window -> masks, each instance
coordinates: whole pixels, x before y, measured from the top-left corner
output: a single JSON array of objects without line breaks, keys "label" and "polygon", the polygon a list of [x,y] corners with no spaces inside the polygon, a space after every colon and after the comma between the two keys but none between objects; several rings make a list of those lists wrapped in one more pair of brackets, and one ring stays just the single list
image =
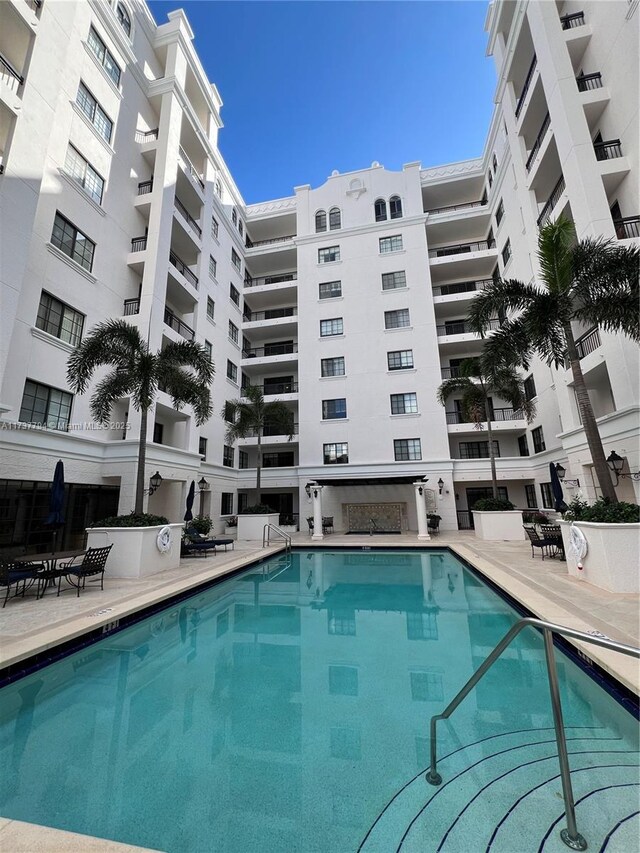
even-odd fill
[{"label": "window", "polygon": [[88,35],[87,44],[109,77],[116,86],[119,86],[121,74],[121,69],[108,49],[93,27],[91,27]]},{"label": "window", "polygon": [[238,230],[240,235],[243,236],[244,232],[244,225],[241,219],[238,222]]},{"label": "window", "polygon": [[410,393],[396,394],[390,395],[391,415],[401,414],[409,414],[418,412],[417,399],[417,395],[414,391]]},{"label": "window", "polygon": [[329,248],[318,249],[318,264],[335,262],[340,260],[340,246],[327,247]]},{"label": "window", "polygon": [[[411,697],[413,701],[434,702],[442,702],[444,698],[442,674],[438,673],[424,672],[410,672]],[[406,614],[414,616],[431,616],[432,614],[424,613],[426,614]]]},{"label": "window", "polygon": [[238,467],[241,469],[249,469],[249,456],[248,452],[239,449],[239,462]]},{"label": "window", "polygon": [[227,359],[227,369],[226,374],[228,379],[232,382],[237,383],[237,379],[238,371],[237,367],[234,363]]},{"label": "window", "polygon": [[113,123],[102,109],[94,97],[82,82],[80,82],[76,99],[76,104],[89,120],[100,135],[108,143],[110,143],[113,129]]},{"label": "window", "polygon": [[97,204],[101,204],[104,187],[104,180],[82,156],[73,146],[69,145],[66,156],[64,170]]},{"label": "window", "polygon": [[199,437],[199,454],[202,460],[206,460],[207,450],[207,446],[208,440],[204,437]]},{"label": "window", "polygon": [[238,344],[239,340],[239,330],[237,326],[231,321],[229,321],[229,328],[228,332],[229,338],[233,343]]},{"label": "window", "polygon": [[413,439],[408,439],[394,440],[394,455],[395,461],[400,461],[421,460],[421,441],[418,437]]},{"label": "window", "polygon": [[531,509],[538,507],[537,497],[536,496],[535,485],[531,484],[527,484],[525,487],[525,493],[526,497],[527,507]]},{"label": "window", "polygon": [[387,212],[386,201],[383,199],[377,199],[374,204],[375,220],[376,222],[385,221],[387,220]]},{"label": "window", "polygon": [[36,327],[74,346],[80,344],[85,316],[69,306],[43,291],[41,296],[36,323]]},{"label": "window", "polygon": [[329,230],[337,230],[341,228],[341,212],[339,208],[334,207],[330,209],[329,214]]},{"label": "window", "polygon": [[348,464],[348,443],[331,443],[323,445],[323,464]]},{"label": "window", "polygon": [[387,353],[388,370],[402,370],[412,368],[414,367],[413,354],[412,350],[404,350],[400,351],[391,351]]},{"label": "window", "polygon": [[[217,197],[221,199],[222,199],[223,191],[222,184],[220,180],[221,179],[216,179],[214,183],[214,191]],[[216,232],[216,237],[217,235],[217,230]]]},{"label": "window", "polygon": [[397,272],[386,273],[382,274],[382,290],[388,290],[402,288],[406,288],[406,276],[405,271],[395,271]]},{"label": "window", "polygon": [[238,218],[236,209],[232,207],[232,221],[234,225],[237,225]]},{"label": "window", "polygon": [[239,292],[236,287],[232,284],[230,284],[229,296],[233,303],[240,307],[240,296]]},{"label": "window", "polygon": [[319,299],[333,298],[342,296],[341,281],[323,282],[319,284]]},{"label": "window", "polygon": [[116,8],[116,14],[119,22],[128,37],[130,37],[131,31],[131,20],[128,12],[126,8],[122,2],[118,2]]},{"label": "window", "polygon": [[529,450],[527,438],[526,434],[518,437],[518,441],[519,455],[523,457],[529,456]]},{"label": "window", "polygon": [[315,214],[315,229],[316,233],[325,232],[327,229],[327,217],[325,211],[321,210]]},{"label": "window", "polygon": [[402,235],[395,235],[390,237],[379,238],[379,253],[388,253],[403,250],[403,244]]},{"label": "window", "polygon": [[404,327],[408,327],[410,324],[410,317],[408,309],[401,309],[397,310],[384,312],[384,319],[385,329],[391,329]]},{"label": "window", "polygon": [[229,423],[235,423],[235,410],[233,405],[231,401],[226,401],[224,408],[224,420]]},{"label": "window", "polygon": [[68,427],[72,401],[72,395],[61,390],[26,379],[19,417],[19,422],[37,424],[52,429],[66,431]]},{"label": "window", "polygon": [[390,219],[397,219],[402,217],[402,204],[401,200],[399,196],[392,196],[389,200]]},{"label": "window", "polygon": [[215,305],[214,300],[207,296],[207,316],[210,320],[214,321]]},{"label": "window", "polygon": [[231,258],[233,266],[237,269],[238,272],[241,272],[241,261],[240,257],[237,253],[233,247],[231,250]]},{"label": "window", "polygon": [[211,223],[211,235],[214,239],[218,239],[219,229],[219,224],[216,218],[212,216]]},{"label": "window", "polygon": [[542,504],[543,508],[552,509],[554,508],[554,504],[552,492],[551,487],[551,482],[547,483],[541,483],[540,486],[542,497]]},{"label": "window", "polygon": [[92,268],[95,244],[59,213],[57,212],[55,217],[51,240],[52,244],[77,263],[90,272]]},{"label": "window", "polygon": [[217,271],[217,261],[211,254],[209,257],[209,274],[211,278],[215,279]]},{"label": "window", "polygon": [[496,220],[496,225],[499,226],[503,218],[504,214],[504,209],[503,200],[501,199],[496,210],[495,216]]},{"label": "window", "polygon": [[232,446],[224,445],[223,450],[223,466],[228,467],[234,467],[234,449]]},{"label": "window", "polygon": [[233,493],[229,493],[221,492],[221,515],[231,515],[233,512]]},{"label": "window", "polygon": [[525,379],[524,384],[524,391],[526,400],[530,400],[535,397],[537,393],[533,376],[532,374]]},{"label": "window", "polygon": [[356,636],[356,630],[355,609],[351,608],[332,608],[327,610],[328,622],[328,634],[335,635]]},{"label": "window", "polygon": [[358,671],[357,667],[338,665],[329,665],[329,693],[332,695],[337,695],[358,696]]},{"label": "window", "polygon": [[510,240],[508,240],[504,246],[502,252],[502,256],[503,264],[505,267],[511,257],[511,253]]},{"label": "window", "polygon": [[493,169],[494,173],[497,172],[498,163],[497,158],[495,152],[494,152],[492,157],[492,161]]},{"label": "window", "polygon": [[493,179],[492,173],[490,169],[489,168],[488,175],[488,181],[490,189],[492,187]]},{"label": "window", "polygon": [[341,376],[345,375],[345,361],[344,357],[335,357],[333,358],[321,359],[321,377],[337,376]]},{"label": "window", "polygon": [[164,426],[162,423],[156,422],[153,429],[153,443],[158,444],[163,444],[163,434]]},{"label": "window", "polygon": [[211,342],[205,339],[203,346],[209,361],[212,361],[212,346]]},{"label": "window", "polygon": [[321,320],[320,323],[320,336],[334,336],[343,334],[343,318],[331,318],[333,319]]},{"label": "window", "polygon": [[537,427],[531,431],[532,438],[534,447],[534,453],[538,453],[544,451],[546,448],[542,427]]},{"label": "window", "polygon": [[323,400],[322,403],[322,420],[335,419],[343,419],[347,417],[347,413],[346,398],[337,398],[339,399]]},{"label": "window", "polygon": [[[489,458],[489,445],[488,441],[476,441],[472,442],[460,442],[459,447],[460,459],[480,459]],[[493,441],[493,449],[495,457],[500,457],[499,441]]]}]

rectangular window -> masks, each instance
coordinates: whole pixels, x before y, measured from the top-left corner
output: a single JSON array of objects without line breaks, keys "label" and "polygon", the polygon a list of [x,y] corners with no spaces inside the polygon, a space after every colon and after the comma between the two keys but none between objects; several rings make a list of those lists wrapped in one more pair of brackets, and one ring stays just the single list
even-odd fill
[{"label": "rectangular window", "polygon": [[218,239],[219,228],[219,224],[216,218],[212,216],[211,223],[211,235],[214,239]]},{"label": "rectangular window", "polygon": [[392,290],[406,287],[406,274],[404,270],[382,274],[382,290]]},{"label": "rectangular window", "polygon": [[511,256],[510,240],[508,240],[504,246],[502,251],[502,255],[503,265],[506,266]]},{"label": "rectangular window", "polygon": [[113,123],[100,106],[95,98],[82,82],[80,82],[76,100],[76,104],[89,120],[100,135],[104,138],[107,143],[111,142]]},{"label": "rectangular window", "polygon": [[229,321],[229,339],[234,343],[238,344],[239,340],[239,330],[237,326],[233,322]]},{"label": "rectangular window", "polygon": [[232,208],[232,221],[234,225],[237,225],[238,218],[237,213],[237,211],[234,206],[234,208]]},{"label": "rectangular window", "polygon": [[400,309],[398,310],[388,311],[384,312],[384,321],[385,329],[391,329],[404,327],[408,327],[410,324],[410,318],[409,309]]},{"label": "rectangular window", "polygon": [[237,269],[238,272],[241,272],[241,261],[240,257],[237,253],[233,247],[231,250],[231,258],[233,266]]},{"label": "rectangular window", "polygon": [[43,291],[41,295],[36,322],[36,327],[74,346],[78,345],[81,339],[85,316],[69,306]]},{"label": "rectangular window", "polygon": [[239,469],[249,469],[249,456],[248,452],[239,449]]},{"label": "rectangular window", "polygon": [[530,432],[532,437],[534,448],[534,453],[538,453],[543,451],[546,449],[546,445],[544,439],[543,431],[542,427],[537,427]]},{"label": "rectangular window", "polygon": [[347,464],[349,460],[348,457],[348,443],[331,443],[323,445],[323,464]]},{"label": "rectangular window", "polygon": [[320,264],[334,262],[340,260],[340,246],[334,246],[332,247],[318,249],[318,263]]},{"label": "rectangular window", "polygon": [[322,420],[335,419],[343,419],[347,417],[347,413],[346,398],[336,398],[338,399],[324,400],[322,402]]},{"label": "rectangular window", "polygon": [[229,493],[221,492],[221,515],[231,515],[233,512],[233,493]]},{"label": "rectangular window", "polygon": [[72,403],[72,394],[31,380],[26,380],[23,395],[19,416],[19,422],[37,424],[52,429],[67,431]]},{"label": "rectangular window", "polygon": [[320,336],[334,336],[343,334],[343,318],[331,318],[333,319],[321,320],[320,323]]},{"label": "rectangular window", "polygon": [[421,441],[418,437],[413,439],[408,439],[394,440],[394,455],[395,461],[402,461],[421,460]]},{"label": "rectangular window", "polygon": [[409,369],[414,367],[413,354],[413,350],[404,350],[400,351],[391,351],[387,353],[388,370],[400,370]]},{"label": "rectangular window", "polygon": [[329,665],[329,693],[332,695],[337,695],[358,696],[358,670],[356,667],[340,665]]},{"label": "rectangular window", "polygon": [[530,400],[537,395],[534,379],[532,374],[525,379],[524,384],[524,391],[526,400]]},{"label": "rectangular window", "polygon": [[103,195],[104,185],[104,180],[76,149],[73,146],[69,145],[66,156],[64,170],[75,182],[79,184],[86,194],[98,204],[101,204]]},{"label": "rectangular window", "polygon": [[379,253],[388,253],[403,250],[403,242],[402,235],[393,235],[395,236],[379,238]]},{"label": "rectangular window", "polygon": [[217,262],[215,258],[210,254],[209,261],[209,276],[215,279],[217,271]]},{"label": "rectangular window", "polygon": [[226,374],[228,379],[235,383],[237,383],[238,368],[234,363],[227,359],[227,369]]},{"label": "rectangular window", "polygon": [[234,448],[231,446],[224,445],[223,450],[223,466],[228,467],[234,467]]},{"label": "rectangular window", "polygon": [[230,285],[229,296],[234,303],[239,307],[240,305],[240,296],[239,292],[232,283]]},{"label": "rectangular window", "polygon": [[163,436],[164,424],[156,422],[153,429],[153,443],[158,444],[163,444]]},{"label": "rectangular window", "polygon": [[518,437],[518,441],[519,455],[523,457],[529,456],[529,450],[527,438],[526,434]]},{"label": "rectangular window", "polygon": [[202,460],[206,460],[207,450],[207,444],[208,440],[204,437],[199,437],[199,454]]},{"label": "rectangular window", "polygon": [[121,69],[108,49],[93,27],[91,27],[88,35],[87,44],[102,66],[109,77],[116,86],[119,86],[121,74]]},{"label": "rectangular window", "polygon": [[[411,697],[413,701],[434,702],[443,702],[444,696],[442,674],[438,673],[422,672],[415,672],[410,672]],[[430,616],[436,614],[416,614],[420,616]]]},{"label": "rectangular window", "polygon": [[504,214],[504,207],[502,199],[501,199],[496,210],[495,216],[496,220],[496,225],[499,226],[503,218]]},{"label": "rectangular window", "polygon": [[233,404],[229,401],[226,401],[224,408],[224,420],[229,423],[235,423],[235,416]]},{"label": "rectangular window", "polygon": [[527,484],[525,487],[525,493],[526,497],[527,507],[531,509],[538,507],[537,497],[536,496],[535,485],[531,484]]},{"label": "rectangular window", "polygon": [[319,299],[333,298],[342,296],[341,281],[334,281],[330,282],[319,283]]},{"label": "rectangular window", "polygon": [[554,504],[552,492],[551,487],[551,482],[547,483],[541,483],[540,486],[542,497],[542,504],[543,508],[552,509],[554,508]]},{"label": "rectangular window", "polygon": [[51,239],[51,243],[72,259],[90,272],[92,268],[95,244],[58,212],[56,213]]},{"label": "rectangular window", "polygon": [[391,415],[416,413],[418,412],[417,399],[417,394],[413,392],[409,393],[395,394],[390,395]]},{"label": "rectangular window", "polygon": [[212,361],[212,343],[207,340],[205,340],[203,345],[209,361]]},{"label": "rectangular window", "polygon": [[214,301],[211,297],[207,297],[207,316],[210,320],[214,320],[215,309],[215,305]]},{"label": "rectangular window", "polygon": [[355,610],[351,608],[331,608],[327,610],[328,622],[328,633],[332,635],[356,636],[356,625]]},{"label": "rectangular window", "polygon": [[341,376],[345,375],[345,361],[344,357],[335,357],[333,358],[321,359],[321,377],[336,376]]},{"label": "rectangular window", "polygon": [[[480,459],[489,458],[489,445],[488,441],[478,441],[474,442],[460,442],[459,447],[460,459]],[[500,457],[499,441],[493,441],[494,457]]]}]

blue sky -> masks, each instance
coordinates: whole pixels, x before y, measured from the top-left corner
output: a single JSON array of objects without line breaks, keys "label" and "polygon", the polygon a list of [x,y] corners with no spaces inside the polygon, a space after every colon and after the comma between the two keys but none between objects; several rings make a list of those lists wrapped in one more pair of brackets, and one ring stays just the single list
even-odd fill
[{"label": "blue sky", "polygon": [[182,6],[195,32],[195,46],[211,81],[217,85],[224,103],[219,147],[247,203],[291,195],[294,186],[308,183],[316,188],[336,169],[341,172],[368,167],[375,159],[391,170],[418,159],[425,167],[481,155],[490,120],[495,79],[493,60],[485,56],[486,38],[483,27],[487,4],[484,0],[357,2],[274,2],[270,0],[218,2],[211,0],[152,0],[148,3],[158,23],[165,23],[167,12]]}]

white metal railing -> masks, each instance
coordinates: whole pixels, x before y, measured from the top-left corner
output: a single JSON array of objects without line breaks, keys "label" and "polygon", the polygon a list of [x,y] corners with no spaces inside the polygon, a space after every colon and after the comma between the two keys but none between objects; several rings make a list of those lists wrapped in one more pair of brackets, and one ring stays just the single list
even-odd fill
[{"label": "white metal railing", "polygon": [[275,525],[271,524],[265,524],[263,528],[263,535],[262,548],[266,547],[270,545],[270,537],[271,533],[275,534],[283,539],[285,546],[285,551],[288,556],[291,551],[291,537],[286,533]]}]

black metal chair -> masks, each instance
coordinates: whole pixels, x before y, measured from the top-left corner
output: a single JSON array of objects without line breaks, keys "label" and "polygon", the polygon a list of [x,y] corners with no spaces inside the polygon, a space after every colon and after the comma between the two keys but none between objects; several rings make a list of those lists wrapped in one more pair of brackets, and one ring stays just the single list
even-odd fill
[{"label": "black metal chair", "polygon": [[68,582],[77,589],[77,596],[79,597],[80,589],[84,590],[87,576],[101,575],[101,590],[103,590],[105,568],[108,556],[113,545],[100,548],[89,548],[87,552],[82,556],[82,562],[74,565],[73,560],[68,563],[62,563],[59,570],[58,595],[59,597],[62,577],[65,577]]},{"label": "black metal chair", "polygon": [[[13,597],[20,595],[20,586],[22,583],[22,595],[23,599],[27,589],[32,586],[35,581],[38,584],[37,595],[38,598],[41,578],[39,574],[43,567],[42,564],[18,563],[0,561],[0,587],[6,587],[6,594],[2,607],[4,608],[11,594],[12,587],[16,587]],[[27,587],[27,581],[32,581],[30,582]]]},{"label": "black metal chair", "polygon": [[439,533],[439,525],[441,518],[439,515],[433,514],[428,514],[427,521],[428,533],[434,535]]},{"label": "black metal chair", "polygon": [[564,546],[561,529],[560,525],[548,524],[540,524],[540,530],[544,539],[553,543],[556,550],[553,556],[560,555],[560,559],[565,560]]},{"label": "black metal chair", "polygon": [[333,522],[333,517],[323,517],[322,522],[322,527],[323,533],[334,533]]},{"label": "black metal chair", "polygon": [[542,556],[543,561],[545,557],[545,549],[547,549],[547,555],[551,556],[550,550],[556,548],[556,543],[552,540],[540,537],[535,527],[526,525],[522,525],[530,542],[532,551],[532,559],[535,554],[534,548],[539,548]]},{"label": "black metal chair", "polygon": [[308,525],[309,531],[309,535],[313,534],[314,528],[314,522],[313,517],[308,517],[306,520]]}]

